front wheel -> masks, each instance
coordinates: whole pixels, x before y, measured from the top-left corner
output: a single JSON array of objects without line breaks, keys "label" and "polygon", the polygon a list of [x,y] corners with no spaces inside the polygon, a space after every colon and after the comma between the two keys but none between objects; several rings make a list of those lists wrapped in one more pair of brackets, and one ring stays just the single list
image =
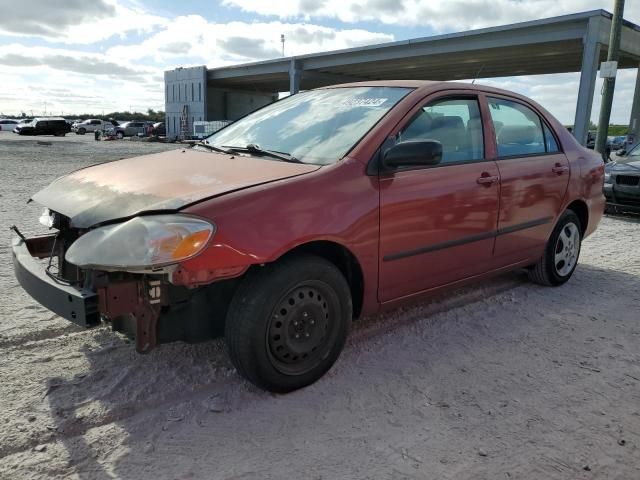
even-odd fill
[{"label": "front wheel", "polygon": [[560,218],[547,243],[543,257],[529,270],[529,279],[536,283],[548,286],[558,286],[564,284],[572,275],[577,265],[581,247],[582,233],[580,220],[572,210],[566,210]]},{"label": "front wheel", "polygon": [[116,138],[120,140],[122,140],[124,137],[124,132],[120,131],[116,132]]},{"label": "front wheel", "polygon": [[77,133],[81,135],[85,135],[86,131],[86,129],[85,128],[82,128],[78,129]]},{"label": "front wheel", "polygon": [[225,338],[231,361],[242,376],[257,386],[271,392],[284,393],[304,387],[316,381],[328,371],[337,359],[344,345],[350,327],[352,312],[352,302],[349,287],[342,273],[332,264],[322,258],[310,255],[300,255],[287,258],[250,273],[241,283],[230,304],[225,327]]}]

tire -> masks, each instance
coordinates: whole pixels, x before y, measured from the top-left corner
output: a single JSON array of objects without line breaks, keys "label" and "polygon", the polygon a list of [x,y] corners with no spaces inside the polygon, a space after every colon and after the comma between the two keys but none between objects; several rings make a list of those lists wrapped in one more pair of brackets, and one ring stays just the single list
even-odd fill
[{"label": "tire", "polygon": [[275,393],[285,393],[307,386],[322,377],[336,361],[344,346],[351,322],[352,304],[349,286],[341,272],[332,264],[322,258],[311,255],[299,255],[286,258],[249,273],[239,286],[230,304],[225,327],[225,339],[231,361],[241,375],[256,386]]},{"label": "tire", "polygon": [[80,128],[77,133],[81,135],[85,135],[86,131],[86,129],[84,128]]},{"label": "tire", "polygon": [[120,140],[122,140],[124,137],[124,132],[120,131],[116,132],[116,138]]},{"label": "tire", "polygon": [[582,231],[580,220],[572,210],[566,210],[561,216],[554,229],[546,245],[543,257],[529,270],[529,279],[535,283],[547,286],[559,286],[568,281],[576,268],[581,247]]}]

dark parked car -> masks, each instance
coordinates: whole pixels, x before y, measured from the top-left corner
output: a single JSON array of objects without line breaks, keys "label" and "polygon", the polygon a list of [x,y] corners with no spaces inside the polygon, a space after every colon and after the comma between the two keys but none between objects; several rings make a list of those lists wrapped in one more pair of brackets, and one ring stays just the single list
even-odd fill
[{"label": "dark parked car", "polygon": [[71,131],[70,125],[62,118],[35,118],[30,123],[22,124],[18,124],[13,131],[20,135],[45,135],[64,136]]},{"label": "dark parked car", "polygon": [[166,132],[165,123],[163,122],[160,122],[153,124],[152,135],[159,136],[166,136]]},{"label": "dark parked car", "polygon": [[623,211],[640,212],[640,142],[626,152],[612,155],[612,161],[606,164],[605,169],[605,175],[604,192],[607,203],[607,209],[613,211]]},{"label": "dark parked car", "polygon": [[[263,389],[285,393],[318,380],[339,357],[353,320],[441,290],[517,268],[527,268],[532,282],[555,287],[568,281],[577,265],[582,240],[596,230],[604,209],[603,182],[604,164],[599,155],[582,147],[554,117],[531,99],[503,90],[464,83],[413,81],[380,81],[348,84],[301,92],[262,108],[219,131],[193,147],[95,165],[58,179],[32,197],[46,209],[40,221],[54,230],[50,235],[28,238],[18,233],[13,242],[14,273],[25,290],[50,310],[86,328],[108,321],[114,329],[134,335],[138,352],[145,353],[164,341],[209,339],[223,331],[230,356],[239,373]],[[37,259],[53,259],[46,271]]]},{"label": "dark parked car", "polygon": [[[587,137],[586,147],[593,150],[595,149],[595,145],[597,132],[589,131]],[[605,158],[609,158],[612,147],[609,137],[605,143]]]}]

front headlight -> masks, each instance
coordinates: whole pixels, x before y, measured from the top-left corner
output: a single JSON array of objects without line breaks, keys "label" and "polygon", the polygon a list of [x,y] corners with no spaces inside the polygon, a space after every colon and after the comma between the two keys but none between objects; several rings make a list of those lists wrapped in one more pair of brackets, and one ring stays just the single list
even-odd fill
[{"label": "front headlight", "polygon": [[605,172],[604,177],[604,183],[610,183],[611,181],[611,174],[607,172]]},{"label": "front headlight", "polygon": [[66,252],[65,257],[68,262],[83,268],[94,268],[110,270],[140,271],[175,264],[195,256],[204,249],[215,232],[215,226],[207,221],[184,215],[154,215],[137,217],[123,223],[97,228],[88,232],[76,240]]}]

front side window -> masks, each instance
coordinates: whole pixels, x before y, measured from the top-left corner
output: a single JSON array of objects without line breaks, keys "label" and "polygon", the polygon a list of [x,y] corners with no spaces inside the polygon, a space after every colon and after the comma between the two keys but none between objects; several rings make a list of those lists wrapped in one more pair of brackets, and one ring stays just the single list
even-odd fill
[{"label": "front side window", "polygon": [[347,87],[316,90],[299,93],[267,106],[243,118],[207,138],[210,144],[225,147],[235,147],[244,148],[252,144],[264,149],[289,154],[302,162],[322,165],[334,163],[344,156],[396,103],[410,92],[410,88],[380,87]]},{"label": "front side window", "polygon": [[489,108],[494,126],[499,157],[523,156],[537,154],[546,153],[545,138],[540,117],[530,108],[519,103],[508,100],[495,98],[488,98]]},{"label": "front side window", "polygon": [[422,108],[399,134],[398,142],[417,140],[436,140],[442,144],[443,154],[441,163],[454,163],[483,160],[484,156],[484,148],[482,122],[477,98],[452,98],[435,101]]}]

